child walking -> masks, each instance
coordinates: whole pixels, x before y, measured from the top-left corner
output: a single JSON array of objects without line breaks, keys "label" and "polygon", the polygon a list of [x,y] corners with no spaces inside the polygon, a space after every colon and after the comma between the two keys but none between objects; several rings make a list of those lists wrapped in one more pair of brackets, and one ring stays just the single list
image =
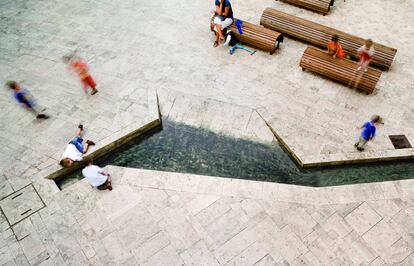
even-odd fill
[{"label": "child walking", "polygon": [[31,112],[35,115],[37,119],[47,119],[50,117],[38,110],[33,99],[33,98],[28,91],[28,90],[21,88],[21,86],[15,81],[7,81],[6,86],[10,89],[14,91],[14,98],[25,108]]},{"label": "child walking", "polygon": [[360,128],[362,131],[358,141],[354,144],[354,145],[358,151],[364,151],[365,146],[368,142],[369,141],[374,139],[376,131],[376,129],[375,125],[377,125],[381,123],[381,117],[377,115],[372,115],[371,120],[362,125]]},{"label": "child walking", "polygon": [[63,62],[69,65],[71,69],[78,74],[81,80],[85,93],[88,93],[88,87],[92,90],[90,94],[93,95],[97,93],[98,91],[96,88],[96,84],[94,80],[89,72],[89,69],[87,64],[85,60],[78,58],[73,55],[63,56]]},{"label": "child walking", "polygon": [[373,45],[373,41],[370,39],[368,39],[364,42],[366,43],[358,49],[359,61],[357,70],[367,72],[370,61],[371,63],[372,57],[375,53],[375,51]]},{"label": "child walking", "polygon": [[350,87],[353,81],[354,83],[353,89],[354,88],[355,89],[358,85],[364,73],[368,71],[368,67],[372,59],[372,57],[375,53],[375,52],[372,39],[367,39],[364,45],[359,48],[358,51],[359,59],[358,66],[354,73],[354,78],[350,81],[349,85]]}]

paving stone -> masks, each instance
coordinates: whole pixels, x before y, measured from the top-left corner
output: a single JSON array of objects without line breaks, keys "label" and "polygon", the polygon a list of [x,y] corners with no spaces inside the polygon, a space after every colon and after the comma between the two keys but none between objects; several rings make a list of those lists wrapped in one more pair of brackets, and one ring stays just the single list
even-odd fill
[{"label": "paving stone", "polygon": [[30,215],[44,207],[44,204],[31,184],[21,190],[17,191],[0,201],[0,206],[5,214],[9,223],[13,225],[26,218],[30,216]]},{"label": "paving stone", "polygon": [[184,263],[180,257],[176,252],[174,248],[170,245],[168,245],[148,259],[146,262],[142,263],[142,265],[183,265]]},{"label": "paving stone", "polygon": [[25,255],[29,261],[34,259],[42,253],[43,253],[47,250],[46,249],[42,242],[40,237],[39,236],[35,231],[28,236],[19,241],[20,245],[21,246],[23,250]]},{"label": "paving stone", "polygon": [[364,202],[357,208],[352,212],[345,217],[345,221],[350,225],[351,225],[356,232],[361,235],[362,235],[366,232],[373,226],[379,222],[382,218],[382,217],[377,214],[368,204]]},{"label": "paving stone", "polygon": [[374,226],[367,232],[366,232],[362,238],[376,251],[379,253],[381,253],[387,250],[394,243],[401,237],[385,220],[382,220]]},{"label": "paving stone", "polygon": [[191,247],[182,253],[181,252],[180,256],[183,260],[186,266],[187,265],[206,265],[210,266],[215,265],[220,265],[216,258],[214,256],[207,247],[203,240],[200,240]]}]

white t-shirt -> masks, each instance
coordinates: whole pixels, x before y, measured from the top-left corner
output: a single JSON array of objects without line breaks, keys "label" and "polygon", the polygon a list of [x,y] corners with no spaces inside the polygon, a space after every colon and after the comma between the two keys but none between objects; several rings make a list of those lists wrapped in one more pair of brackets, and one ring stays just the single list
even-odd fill
[{"label": "white t-shirt", "polygon": [[358,51],[360,53],[365,53],[369,55],[371,57],[375,54],[375,50],[372,44],[372,46],[371,46],[369,50],[367,48],[365,44],[359,48]]},{"label": "white t-shirt", "polygon": [[90,166],[86,166],[82,171],[83,176],[87,179],[92,186],[96,187],[101,185],[105,183],[108,177],[100,173],[103,172],[103,169],[95,165],[88,165]]},{"label": "white t-shirt", "polygon": [[68,144],[66,147],[64,152],[62,156],[62,160],[64,158],[68,158],[74,161],[80,161],[83,159],[82,155],[84,155],[80,152],[79,152],[75,145],[71,144]]}]

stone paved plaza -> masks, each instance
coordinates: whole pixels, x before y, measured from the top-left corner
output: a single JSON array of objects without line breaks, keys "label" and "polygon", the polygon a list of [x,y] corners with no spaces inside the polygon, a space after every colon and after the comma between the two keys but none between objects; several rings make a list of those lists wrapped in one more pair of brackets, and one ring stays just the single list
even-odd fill
[{"label": "stone paved plaza", "polygon": [[[156,0],[150,1],[123,0],[79,1],[1,0],[0,5],[0,75],[2,84],[11,79],[22,82],[51,116],[50,120],[39,121],[17,105],[7,89],[0,90],[0,200],[0,265],[306,265],[414,265],[414,185],[412,180],[322,188],[309,188],[277,184],[107,166],[114,177],[114,191],[102,192],[92,189],[84,179],[60,192],[53,181],[44,178],[59,169],[58,162],[65,146],[80,122],[87,128],[85,136],[98,142],[92,152],[157,119],[154,95],[158,93],[161,113],[170,119],[228,135],[268,143],[276,141],[264,120],[276,131],[303,162],[312,163],[414,155],[413,149],[395,150],[387,135],[404,134],[414,144],[413,78],[414,64],[413,40],[414,2],[377,0],[337,1],[331,12],[324,16],[277,1],[269,0],[232,0],[237,18],[258,24],[263,9],[273,7],[399,49],[390,70],[382,74],[375,94],[368,96],[308,72],[302,72],[298,65],[306,44],[287,38],[274,56],[260,51],[252,56],[239,50],[231,57],[225,47],[212,48],[213,39],[208,26],[213,1]],[[76,77],[69,74],[60,57],[76,50],[88,61],[100,91],[96,96],[84,96]],[[357,153],[352,145],[359,132],[355,128],[375,113],[382,115],[386,121],[365,153]],[[32,209],[27,213],[18,213],[26,207]],[[21,204],[18,199],[24,190],[24,194]]]}]

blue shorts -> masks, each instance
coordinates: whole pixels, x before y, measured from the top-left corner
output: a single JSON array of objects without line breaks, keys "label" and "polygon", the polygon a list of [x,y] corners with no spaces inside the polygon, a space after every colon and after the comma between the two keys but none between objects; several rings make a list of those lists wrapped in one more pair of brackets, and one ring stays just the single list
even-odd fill
[{"label": "blue shorts", "polygon": [[79,152],[83,153],[83,144],[82,146],[83,139],[79,136],[77,136],[73,138],[69,143],[69,144],[73,144],[77,149]]}]

